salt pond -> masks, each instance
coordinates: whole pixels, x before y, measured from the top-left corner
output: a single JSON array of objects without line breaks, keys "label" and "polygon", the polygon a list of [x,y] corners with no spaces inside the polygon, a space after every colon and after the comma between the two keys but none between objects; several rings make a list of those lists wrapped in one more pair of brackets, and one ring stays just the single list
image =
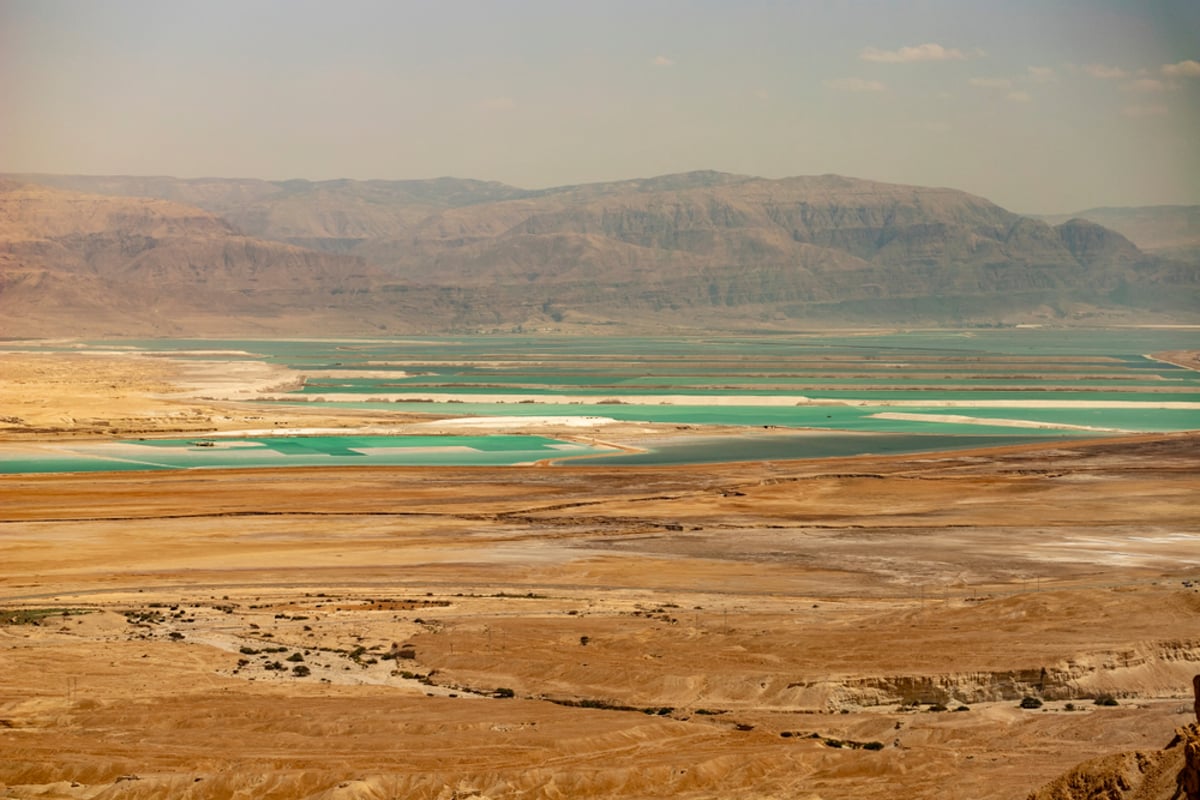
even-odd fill
[{"label": "salt pond", "polygon": [[617,452],[615,448],[579,444],[538,436],[498,435],[490,436],[391,436],[217,437],[183,440],[148,440],[90,443],[50,444],[22,448],[21,452],[0,453],[0,473],[80,472],[171,469],[306,466],[382,466],[453,465],[502,466],[530,463],[556,457],[590,455]]},{"label": "salt pond", "polygon": [[108,464],[108,469],[331,464],[514,464],[567,456],[597,457],[600,463],[683,463],[930,451],[1128,432],[1163,432],[1200,429],[1200,373],[1147,357],[1151,352],[1200,350],[1200,329],[997,329],[851,334],[802,334],[676,338],[662,337],[470,336],[328,341],[168,340],[94,342],[88,347],[137,349],[203,360],[258,360],[286,366],[304,374],[303,385],[259,401],[424,413],[448,417],[596,417],[687,426],[730,425],[767,429],[770,435],[691,439],[652,445],[652,452],[639,456],[533,436],[436,437],[436,444],[416,437],[391,437],[383,441],[334,442],[331,438],[254,439],[238,446],[192,447],[184,443],[122,443],[120,454],[85,453],[80,446],[0,464],[0,471],[57,471],[85,461]]}]

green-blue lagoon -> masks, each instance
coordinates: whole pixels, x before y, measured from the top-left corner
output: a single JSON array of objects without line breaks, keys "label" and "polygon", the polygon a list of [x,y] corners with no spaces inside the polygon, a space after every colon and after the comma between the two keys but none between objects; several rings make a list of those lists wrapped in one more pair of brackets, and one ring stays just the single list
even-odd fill
[{"label": "green-blue lagoon", "polygon": [[653,439],[639,456],[593,443],[603,428],[559,440],[532,436],[350,436],[214,438],[210,445],[150,440],[63,445],[38,456],[0,454],[0,472],[343,464],[496,466],[583,457],[596,464],[690,463],[932,451],[1136,433],[1200,429],[1200,373],[1152,356],[1160,352],[1200,350],[1200,330],[1188,328],[1068,329],[1011,329],[690,337],[605,337],[506,335],[439,336],[360,340],[117,340],[86,343],[88,348],[137,350],[179,358],[262,361],[288,367],[303,377],[292,387],[263,395],[253,403],[396,413],[398,422],[416,413],[448,419],[483,417],[592,417],[689,429],[676,441]]}]

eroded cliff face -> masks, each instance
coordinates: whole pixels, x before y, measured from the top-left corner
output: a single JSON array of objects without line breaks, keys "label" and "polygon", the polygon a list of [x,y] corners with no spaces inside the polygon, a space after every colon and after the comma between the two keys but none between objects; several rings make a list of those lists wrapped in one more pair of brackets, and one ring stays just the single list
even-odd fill
[{"label": "eroded cliff face", "polygon": [[1196,722],[1177,728],[1168,744],[1161,750],[1138,751],[1116,754],[1085,762],[1039,790],[1030,794],[1027,800],[1200,800],[1200,674],[1193,677]]}]

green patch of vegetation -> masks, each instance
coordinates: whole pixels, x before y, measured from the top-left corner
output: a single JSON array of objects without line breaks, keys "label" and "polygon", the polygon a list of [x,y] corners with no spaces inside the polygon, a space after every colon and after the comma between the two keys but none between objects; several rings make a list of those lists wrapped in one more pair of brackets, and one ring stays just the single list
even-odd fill
[{"label": "green patch of vegetation", "polygon": [[97,609],[70,608],[66,607],[51,607],[47,608],[13,609],[0,609],[0,625],[40,625],[45,618],[56,616],[71,616],[92,613]]}]

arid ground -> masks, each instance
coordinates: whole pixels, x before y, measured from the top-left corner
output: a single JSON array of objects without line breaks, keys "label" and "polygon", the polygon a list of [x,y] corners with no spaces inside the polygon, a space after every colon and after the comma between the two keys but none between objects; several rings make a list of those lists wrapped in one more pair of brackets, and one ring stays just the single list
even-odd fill
[{"label": "arid ground", "polygon": [[[0,791],[13,798],[503,798],[507,797],[1022,798],[1089,757],[1166,745],[1174,728],[1192,719],[1190,679],[1200,665],[1200,433],[1098,439],[939,455],[652,468],[568,465],[494,468],[310,468],[1,476],[0,481]],[[400,415],[248,407],[236,399],[287,382],[288,375],[243,364],[246,375],[160,357],[81,355],[0,355],[0,440],[9,447],[61,439],[251,429],[405,424]],[[605,427],[604,439],[631,445],[665,431],[627,424]],[[568,439],[578,430],[537,429]]]}]

